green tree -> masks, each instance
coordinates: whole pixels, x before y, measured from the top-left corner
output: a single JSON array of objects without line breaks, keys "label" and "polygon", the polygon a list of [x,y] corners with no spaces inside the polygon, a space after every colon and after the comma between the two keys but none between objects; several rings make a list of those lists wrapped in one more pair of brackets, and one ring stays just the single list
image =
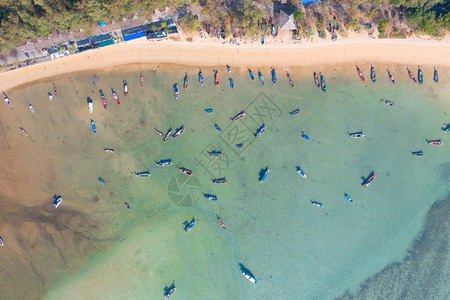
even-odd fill
[{"label": "green tree", "polygon": [[386,29],[390,24],[390,19],[381,19],[379,23],[378,24],[378,29],[380,33],[384,33],[384,32]]},{"label": "green tree", "polygon": [[295,12],[294,16],[294,20],[298,23],[300,23],[303,18],[304,14],[304,12],[300,9],[299,9]]}]

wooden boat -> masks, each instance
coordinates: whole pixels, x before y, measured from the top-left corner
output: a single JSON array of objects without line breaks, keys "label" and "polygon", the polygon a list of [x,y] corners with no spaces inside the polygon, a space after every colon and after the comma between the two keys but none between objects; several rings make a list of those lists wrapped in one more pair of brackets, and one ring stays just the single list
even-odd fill
[{"label": "wooden boat", "polygon": [[29,108],[32,113],[34,114],[34,109],[32,105],[33,104],[29,104]]},{"label": "wooden boat", "polygon": [[293,88],[295,87],[295,85],[292,79],[290,73],[289,75],[288,71],[286,71],[286,74],[289,81],[290,86]]},{"label": "wooden boat", "polygon": [[267,178],[268,174],[270,171],[267,167],[265,171],[263,174],[260,179],[260,183],[264,182]]},{"label": "wooden boat", "polygon": [[229,75],[230,75],[231,77],[232,73],[231,69],[229,65],[227,65],[227,70]]},{"label": "wooden boat", "polygon": [[173,288],[168,291],[167,294],[164,295],[165,299],[168,299],[175,293],[176,289],[174,286]]},{"label": "wooden boat", "polygon": [[321,90],[325,93],[326,93],[326,82],[324,78],[324,76],[319,73],[320,75],[321,86]]},{"label": "wooden boat", "polygon": [[119,98],[113,89],[112,90],[112,94],[117,104],[120,104],[120,102]]},{"label": "wooden boat", "polygon": [[184,230],[186,233],[190,231],[196,224],[196,221],[194,220],[188,224]]},{"label": "wooden boat", "polygon": [[412,152],[410,153],[414,156],[423,156],[424,155],[423,151],[414,151],[416,152]]},{"label": "wooden boat", "polygon": [[217,131],[222,132],[222,129],[216,124],[215,123],[215,127]]},{"label": "wooden boat", "polygon": [[23,129],[25,128],[20,127],[19,130],[20,128],[21,133],[25,135],[26,136],[27,136],[27,132]]},{"label": "wooden boat", "polygon": [[345,198],[350,202],[353,203],[353,201],[349,195],[345,193],[344,194]]},{"label": "wooden boat", "polygon": [[322,203],[314,201],[311,201],[311,204],[317,207],[322,208],[324,207]]},{"label": "wooden boat", "polygon": [[94,133],[96,133],[97,129],[96,131],[96,126],[94,121],[91,119],[91,126]]},{"label": "wooden boat", "polygon": [[185,130],[185,128],[183,127],[181,128],[173,134],[172,138],[176,138],[180,136]]},{"label": "wooden boat", "polygon": [[115,153],[114,150],[115,149],[109,148],[104,148],[104,151],[110,153]]},{"label": "wooden boat", "polygon": [[265,41],[264,40],[264,35],[262,35],[261,39],[261,43],[263,46]]},{"label": "wooden boat", "polygon": [[212,179],[212,183],[221,184],[226,183],[226,179],[224,178],[220,178],[218,179]]},{"label": "wooden boat", "polygon": [[155,164],[159,167],[169,166],[173,164],[170,159],[168,160],[163,160],[159,162],[158,162]]},{"label": "wooden boat", "polygon": [[58,95],[57,91],[56,86],[53,82],[52,84],[55,97],[56,96]]},{"label": "wooden boat", "polygon": [[231,89],[234,89],[234,81],[231,77],[229,80],[230,80],[230,85]]},{"label": "wooden boat", "polygon": [[222,229],[226,231],[227,230],[223,222],[220,217],[217,216],[218,223],[219,223]]},{"label": "wooden boat", "polygon": [[90,99],[88,101],[88,105],[89,113],[91,114],[93,113],[94,105],[93,101]]},{"label": "wooden boat", "polygon": [[177,83],[175,83],[174,87],[174,91],[175,99],[178,100],[179,95],[179,91]]},{"label": "wooden boat", "polygon": [[389,78],[394,85],[395,85],[395,79],[393,75],[392,75],[388,69],[386,69],[388,73]]},{"label": "wooden boat", "polygon": [[189,176],[193,176],[193,174],[190,170],[183,168],[179,168],[180,172]]},{"label": "wooden boat", "polygon": [[212,109],[205,109],[205,112],[208,114],[212,113],[215,111]]},{"label": "wooden boat", "polygon": [[217,70],[215,73],[215,86],[218,87],[219,85],[219,74]]},{"label": "wooden boat", "polygon": [[123,84],[124,96],[127,96],[128,94],[128,85],[126,81],[127,80],[123,80]]},{"label": "wooden boat", "polygon": [[257,131],[255,134],[255,137],[259,137],[264,131],[265,133],[266,127],[264,123]]},{"label": "wooden boat", "polygon": [[261,83],[264,87],[265,85],[265,83],[264,78],[261,71],[258,71],[258,75]]},{"label": "wooden boat", "polygon": [[107,104],[105,96],[103,92],[101,92],[101,97],[104,108],[107,109]]},{"label": "wooden boat", "polygon": [[144,78],[142,73],[140,73],[140,84],[142,88],[144,83]]},{"label": "wooden boat", "polygon": [[362,132],[355,132],[357,133],[352,133],[348,135],[352,138],[361,138],[365,136]]},{"label": "wooden boat", "polygon": [[407,66],[407,71],[409,76],[414,83],[417,83],[417,81],[412,73],[408,67]]},{"label": "wooden boat", "polygon": [[102,183],[103,185],[107,185],[106,184],[105,180],[100,177],[98,179],[100,183]]},{"label": "wooden boat", "polygon": [[141,173],[136,173],[136,177],[142,178],[146,178],[151,176],[152,175],[148,172],[139,172]]},{"label": "wooden boat", "polygon": [[360,78],[363,82],[364,83],[365,83],[365,79],[362,72],[358,66],[356,66],[356,69],[358,74]]},{"label": "wooden boat", "polygon": [[238,114],[233,118],[232,119],[233,123],[234,122],[241,119],[245,116],[245,112],[243,110],[242,112]]},{"label": "wooden boat", "polygon": [[173,131],[169,129],[169,130],[165,136],[164,137],[163,141],[166,142],[171,136],[172,132]]},{"label": "wooden boat", "polygon": [[4,97],[5,103],[10,107],[11,107],[11,103],[9,99],[5,93],[5,92],[2,91],[2,93]]},{"label": "wooden boat", "polygon": [[217,199],[218,201],[217,196],[209,194],[204,194],[204,197],[212,201],[217,201]]},{"label": "wooden boat", "polygon": [[204,85],[204,77],[202,72],[200,69],[199,74],[199,81],[201,86],[203,87]]},{"label": "wooden boat", "polygon": [[429,145],[440,146],[444,145],[443,141],[442,143],[441,140],[430,140],[432,141],[427,141]]},{"label": "wooden boat", "polygon": [[385,100],[386,105],[390,106],[394,106],[396,105],[392,102],[388,100]]},{"label": "wooden boat", "polygon": [[371,63],[371,79],[375,84],[376,80],[376,76],[375,69]]},{"label": "wooden boat", "polygon": [[434,77],[433,78],[436,83],[438,83],[439,79],[438,72],[436,68],[434,66]]},{"label": "wooden boat", "polygon": [[188,86],[188,77],[187,72],[184,78],[184,89],[187,90]]},{"label": "wooden boat", "polygon": [[368,178],[363,185],[363,188],[365,188],[370,185],[371,182],[375,179],[377,175],[375,174],[374,174]]},{"label": "wooden boat", "polygon": [[252,69],[248,69],[250,78],[253,80],[254,80],[254,75],[252,71],[250,70]]},{"label": "wooden boat", "polygon": [[165,137],[165,135],[161,132],[155,128],[156,129],[154,129],[157,134],[162,137]]},{"label": "wooden boat", "polygon": [[418,80],[420,84],[423,84],[423,72],[421,68],[420,67],[419,65],[418,67]]},{"label": "wooden boat", "polygon": [[314,78],[315,84],[319,89],[320,87],[320,82],[318,74],[315,72],[314,73]]},{"label": "wooden boat", "polygon": [[212,157],[223,157],[223,154],[221,152],[215,151],[211,151],[213,152],[208,152],[208,155]]},{"label": "wooden boat", "polygon": [[59,208],[58,207],[62,201],[62,197],[58,197],[54,202],[53,204],[55,208]]},{"label": "wooden boat", "polygon": [[295,115],[299,113],[300,111],[300,109],[298,108],[294,110],[289,113],[291,115]]},{"label": "wooden boat", "polygon": [[272,80],[273,84],[276,84],[277,82],[277,77],[276,72],[274,68],[271,69]]},{"label": "wooden boat", "polygon": [[4,246],[4,242],[1,236],[0,238],[0,246]]}]

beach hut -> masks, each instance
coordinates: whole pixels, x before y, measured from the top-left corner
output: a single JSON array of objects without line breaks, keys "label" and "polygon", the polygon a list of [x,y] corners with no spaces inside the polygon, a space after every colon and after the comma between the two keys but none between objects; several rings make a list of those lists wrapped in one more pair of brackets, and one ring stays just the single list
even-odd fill
[{"label": "beach hut", "polygon": [[281,10],[280,9],[279,18],[280,30],[296,30],[297,28],[296,23],[294,19],[294,15],[295,11],[285,12],[287,11]]}]

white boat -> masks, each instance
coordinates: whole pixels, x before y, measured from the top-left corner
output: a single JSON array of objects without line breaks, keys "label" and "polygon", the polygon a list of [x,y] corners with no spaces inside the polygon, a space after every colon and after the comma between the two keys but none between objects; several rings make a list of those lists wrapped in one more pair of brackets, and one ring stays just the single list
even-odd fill
[{"label": "white boat", "polygon": [[49,99],[51,102],[53,100],[53,96],[51,92],[48,93]]},{"label": "white boat", "polygon": [[54,202],[54,207],[57,208],[60,204],[62,200],[61,196],[60,198],[59,196]]},{"label": "white boat", "polygon": [[94,105],[93,101],[91,100],[89,100],[88,103],[89,112],[92,114],[93,113]]},{"label": "white boat", "polygon": [[246,271],[244,270],[242,270],[242,274],[251,282],[255,284],[257,283],[257,280],[250,274]]},{"label": "white boat", "polygon": [[34,114],[34,109],[32,105],[30,103],[29,107],[31,112]]},{"label": "white boat", "polygon": [[9,99],[5,93],[3,92],[2,91],[4,98],[4,99],[7,105],[11,107],[11,104]]},{"label": "white boat", "polygon": [[302,171],[300,167],[297,167],[297,171],[299,174],[300,175],[304,178],[307,178],[306,174]]}]

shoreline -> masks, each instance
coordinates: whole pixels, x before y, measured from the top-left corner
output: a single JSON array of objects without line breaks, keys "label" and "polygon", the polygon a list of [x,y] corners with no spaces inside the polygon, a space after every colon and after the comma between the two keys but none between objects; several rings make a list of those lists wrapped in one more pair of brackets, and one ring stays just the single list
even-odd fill
[{"label": "shoreline", "polygon": [[215,67],[229,65],[234,68],[259,67],[279,67],[287,69],[294,67],[310,67],[315,65],[319,68],[326,65],[356,62],[360,64],[373,62],[442,67],[450,67],[450,38],[439,41],[432,41],[415,38],[402,40],[392,39],[373,39],[367,38],[353,38],[336,41],[318,41],[314,43],[307,41],[300,43],[269,40],[267,44],[261,45],[259,41],[243,42],[239,46],[217,41],[197,41],[191,42],[166,40],[153,42],[143,39],[89,51],[47,62],[5,72],[0,74],[0,89],[4,91],[47,78],[74,72],[97,70],[135,64],[161,64],[171,64],[204,67]]}]

